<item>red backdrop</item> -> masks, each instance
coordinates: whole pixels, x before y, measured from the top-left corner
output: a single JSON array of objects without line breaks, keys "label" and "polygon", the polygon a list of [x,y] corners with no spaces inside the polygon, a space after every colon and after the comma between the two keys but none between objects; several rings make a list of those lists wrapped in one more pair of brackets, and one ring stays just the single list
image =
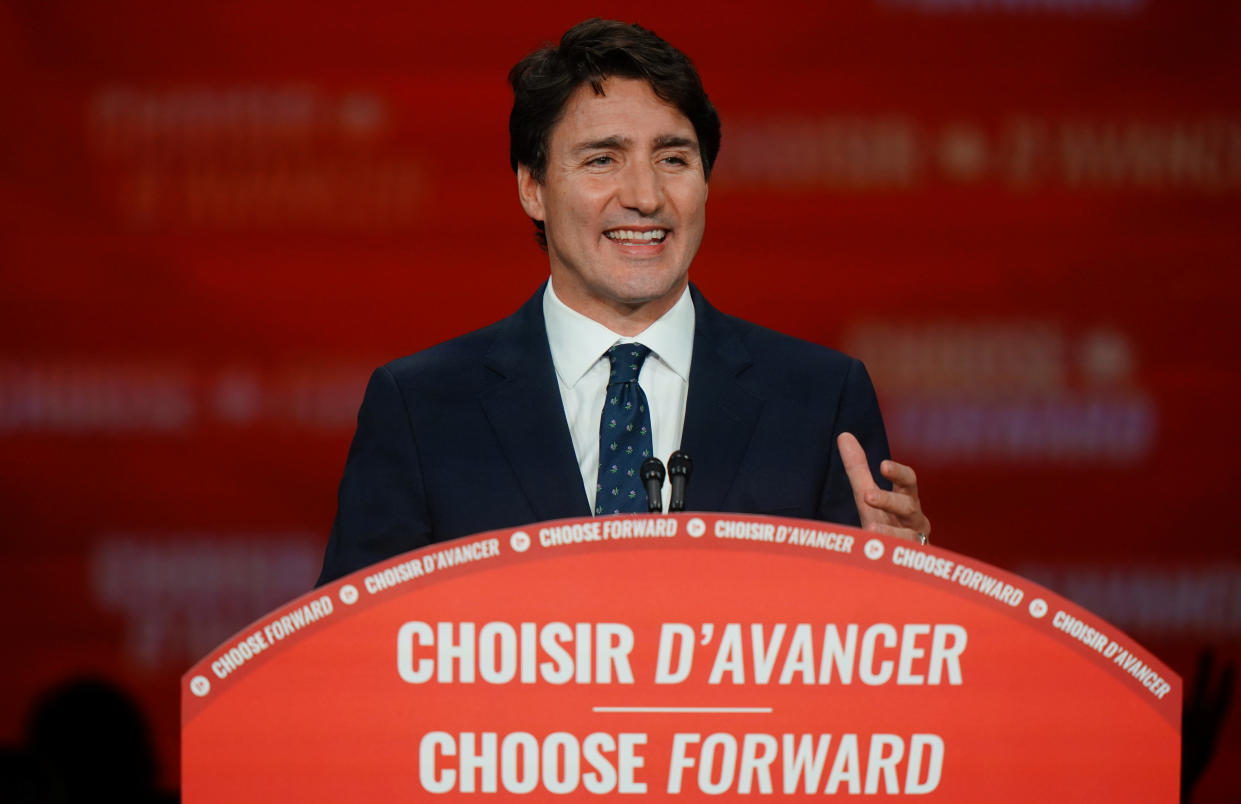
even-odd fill
[{"label": "red backdrop", "polygon": [[[177,675],[224,636],[312,583],[334,510],[334,494],[367,372],[375,365],[495,320],[529,296],[547,273],[506,164],[507,68],[527,51],[590,13],[641,21],[692,55],[723,118],[724,142],[711,190],[707,235],[691,276],[723,310],[863,357],[875,377],[895,456],[916,466],[937,542],[1045,583],[1130,632],[1192,682],[1195,660],[1204,647],[1241,657],[1241,561],[1231,520],[1241,440],[1237,253],[1241,252],[1241,11],[1232,4],[1162,0],[983,2],[887,0],[671,8],[666,4],[423,7],[395,2],[343,7],[288,2],[212,4],[209,9],[127,0],[100,5],[13,1],[0,7],[0,75],[5,123],[0,161],[0,450],[3,476],[5,633],[25,656],[3,667],[0,738],[16,743],[32,698],[58,679],[88,671],[115,679],[145,705],[159,742],[165,782],[176,782]],[[1241,786],[1226,770],[1241,762],[1241,724],[1233,716],[1197,800],[1234,800]]]}]

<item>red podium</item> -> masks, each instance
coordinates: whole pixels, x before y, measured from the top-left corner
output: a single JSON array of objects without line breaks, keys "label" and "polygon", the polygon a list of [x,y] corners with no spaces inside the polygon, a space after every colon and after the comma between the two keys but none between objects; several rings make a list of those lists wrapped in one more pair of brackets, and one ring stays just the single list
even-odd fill
[{"label": "red podium", "polygon": [[185,802],[476,800],[647,796],[688,802],[754,795],[815,798],[827,795],[915,796],[943,802],[1175,802],[1179,787],[1180,679],[1119,630],[1045,588],[962,555],[820,522],[729,514],[681,514],[563,520],[482,534],[404,554],[315,590],[249,625],[198,663],[182,679],[182,783]]}]

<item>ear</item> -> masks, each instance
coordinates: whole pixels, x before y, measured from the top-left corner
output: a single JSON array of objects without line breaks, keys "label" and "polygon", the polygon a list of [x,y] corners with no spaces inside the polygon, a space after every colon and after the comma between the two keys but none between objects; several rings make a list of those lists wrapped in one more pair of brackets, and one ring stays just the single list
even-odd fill
[{"label": "ear", "polygon": [[530,170],[526,165],[519,163],[517,167],[517,180],[519,199],[524,211],[532,219],[540,221],[546,220],[543,198],[543,185],[535,178]]}]

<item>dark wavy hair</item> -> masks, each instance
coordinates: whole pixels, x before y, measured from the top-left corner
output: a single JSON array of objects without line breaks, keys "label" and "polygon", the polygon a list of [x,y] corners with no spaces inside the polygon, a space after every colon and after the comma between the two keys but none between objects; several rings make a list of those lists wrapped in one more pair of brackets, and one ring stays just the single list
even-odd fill
[{"label": "dark wavy hair", "polygon": [[[673,105],[690,120],[698,139],[705,177],[709,179],[720,147],[721,129],[719,117],[702,86],[701,79],[689,58],[657,35],[639,25],[595,18],[575,25],[562,36],[558,47],[548,45],[530,53],[512,68],[508,77],[515,96],[509,120],[511,168],[516,172],[519,163],[526,166],[540,183],[546,178],[550,133],[562,116],[568,99],[580,85],[588,81],[595,93],[603,96],[603,80],[612,76],[646,80],[657,97]],[[537,242],[546,249],[544,222],[535,220]]]}]

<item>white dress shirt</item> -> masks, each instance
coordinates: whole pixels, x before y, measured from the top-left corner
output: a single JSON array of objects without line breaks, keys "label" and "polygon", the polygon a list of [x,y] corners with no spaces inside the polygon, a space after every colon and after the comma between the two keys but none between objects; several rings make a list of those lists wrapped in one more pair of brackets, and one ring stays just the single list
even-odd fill
[{"label": "white dress shirt", "polygon": [[[695,325],[694,310],[688,287],[668,312],[635,337],[621,336],[595,321],[571,309],[559,299],[549,280],[543,299],[543,308],[551,353],[564,409],[590,509],[594,511],[599,461],[600,423],[611,366],[606,353],[615,343],[639,342],[651,350],[640,371],[638,381],[647,398],[651,416],[654,455],[666,463],[672,452],[679,449],[685,413]],[[670,498],[670,484],[665,482],[663,489],[664,511]]]}]

